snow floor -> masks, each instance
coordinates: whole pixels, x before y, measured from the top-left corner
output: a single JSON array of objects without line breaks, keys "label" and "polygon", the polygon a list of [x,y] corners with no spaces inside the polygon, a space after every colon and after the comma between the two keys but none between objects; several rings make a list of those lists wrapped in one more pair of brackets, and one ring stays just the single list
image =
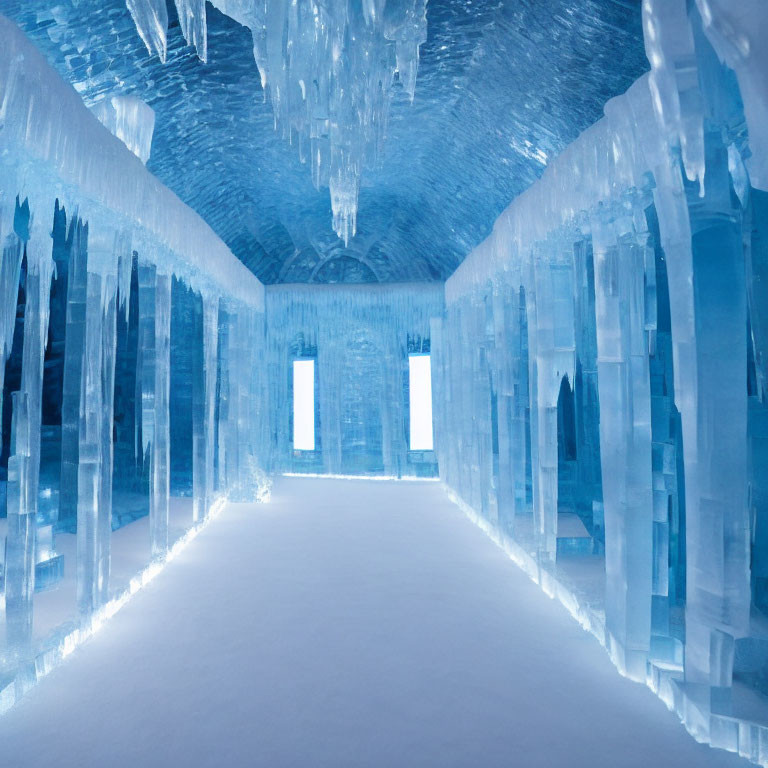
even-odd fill
[{"label": "snow floor", "polygon": [[438,483],[294,478],[278,478],[270,504],[230,504],[176,559],[93,637],[0,719],[0,766],[170,766],[360,767],[449,766],[700,768],[750,765],[735,756],[696,743],[650,690],[620,677],[595,639],[581,629],[560,604],[548,598],[450,501]]}]

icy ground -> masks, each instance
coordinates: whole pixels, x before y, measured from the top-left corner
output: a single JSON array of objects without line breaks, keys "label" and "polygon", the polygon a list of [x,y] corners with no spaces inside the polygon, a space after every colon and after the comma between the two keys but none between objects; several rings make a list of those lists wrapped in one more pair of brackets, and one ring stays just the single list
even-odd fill
[{"label": "icy ground", "polygon": [[748,765],[737,757],[697,744],[648,689],[619,677],[604,651],[560,606],[547,598],[448,499],[438,483],[281,478],[268,505],[230,505],[191,545],[97,634],[0,721],[0,763],[4,766],[321,766],[515,766],[520,768],[593,766],[670,768]]}]

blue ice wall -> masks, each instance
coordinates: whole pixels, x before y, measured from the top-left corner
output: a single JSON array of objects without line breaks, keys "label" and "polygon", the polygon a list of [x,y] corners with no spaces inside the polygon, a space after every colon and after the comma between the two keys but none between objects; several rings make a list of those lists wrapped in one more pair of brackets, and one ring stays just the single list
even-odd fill
[{"label": "blue ice wall", "polygon": [[768,27],[764,4],[645,2],[645,40],[652,71],[606,105],[605,116],[549,165],[541,180],[516,199],[497,220],[492,235],[474,250],[446,284],[446,315],[432,326],[437,445],[441,476],[480,524],[550,593],[557,595],[600,640],[622,673],[649,684],[678,714],[695,737],[765,764],[768,644],[765,604],[766,455],[764,234],[766,230],[768,61],[758,38]]},{"label": "blue ice wall", "polygon": [[265,354],[264,288],[202,220],[151,175],[139,158],[98,121],[13,24],[0,16],[0,99],[3,105],[0,171],[0,504],[0,713],[149,579],[179,543],[196,532],[222,498],[261,498],[268,484],[263,468],[268,438],[266,369],[256,364]]},{"label": "blue ice wall", "polygon": [[[266,293],[271,415],[271,456],[275,470],[346,474],[374,474],[392,476],[433,476],[438,473],[434,451],[409,451],[408,354],[430,351],[430,319],[443,315],[443,289],[440,284],[413,284],[314,286],[297,285],[269,286]],[[294,451],[292,447],[292,360],[303,358],[316,360],[316,451]]]}]

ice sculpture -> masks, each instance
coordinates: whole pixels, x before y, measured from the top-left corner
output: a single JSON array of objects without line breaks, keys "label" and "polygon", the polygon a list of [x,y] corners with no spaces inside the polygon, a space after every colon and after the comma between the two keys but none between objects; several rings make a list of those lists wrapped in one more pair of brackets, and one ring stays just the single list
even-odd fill
[{"label": "ice sculpture", "polygon": [[[298,141],[301,161],[309,161],[315,188],[329,186],[334,230],[346,245],[355,234],[360,183],[364,168],[377,162],[385,135],[395,73],[412,102],[414,98],[420,45],[426,41],[426,0],[365,0],[360,4],[337,0],[329,4],[306,0],[291,3],[274,0],[213,0],[213,5],[252,31],[254,56],[260,72],[262,88],[269,93],[277,128],[289,142]],[[157,53],[165,62],[167,16],[154,0],[126,0],[139,32],[150,53]],[[196,46],[200,59],[206,60],[205,4],[200,0],[177,0],[176,4],[185,40]]]}]

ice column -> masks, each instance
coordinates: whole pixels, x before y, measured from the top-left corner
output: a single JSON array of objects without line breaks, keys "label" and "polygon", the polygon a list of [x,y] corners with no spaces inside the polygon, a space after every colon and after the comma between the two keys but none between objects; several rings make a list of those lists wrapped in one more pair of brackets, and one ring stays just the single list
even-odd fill
[{"label": "ice column", "polygon": [[[723,67],[702,31],[700,16],[680,1],[664,5],[652,1],[645,5],[646,45],[652,57],[652,76],[662,98],[656,101],[659,128],[674,148],[678,143],[688,179],[667,164],[659,163],[655,193],[662,241],[668,262],[676,400],[682,419],[685,466],[687,588],[685,665],[686,679],[693,683],[707,683],[716,690],[730,687],[736,639],[748,633],[750,601],[750,552],[747,492],[747,392],[745,384],[747,311],[741,212],[732,192],[732,156],[727,145],[742,118],[742,107],[733,84],[733,74]],[[692,722],[689,726],[708,736],[708,722]]]},{"label": "ice column", "polygon": [[528,393],[528,372],[524,336],[527,331],[522,322],[526,307],[518,280],[505,280],[494,296],[494,317],[496,336],[495,346],[497,351],[497,382],[499,461],[499,511],[500,521],[507,533],[512,533],[516,518],[526,513],[526,412],[529,406]]},{"label": "ice column", "polygon": [[14,392],[12,396],[13,414],[11,445],[12,452],[8,464],[7,509],[8,522],[5,558],[5,603],[7,639],[10,649],[23,650],[30,643],[32,635],[36,528],[35,514],[30,510],[28,491],[28,480],[30,460],[29,399],[26,392]]},{"label": "ice column", "polygon": [[[606,623],[614,659],[624,672],[635,679],[644,680],[650,643],[653,512],[651,460],[651,410],[647,335],[645,329],[645,293],[646,233],[636,231],[631,209],[617,205],[615,210],[607,210],[593,219],[600,423],[606,554]],[[641,221],[642,211],[637,211],[636,221]]]},{"label": "ice column", "polygon": [[[44,354],[47,339],[49,312],[49,298],[53,267],[49,235],[41,221],[46,210],[43,200],[32,203],[34,216],[26,248],[27,264],[26,307],[25,306],[21,391],[14,394],[13,427],[13,454],[9,461],[8,506],[8,526],[5,579],[8,638],[11,645],[20,646],[31,640],[37,526],[36,521],[40,464],[41,416]],[[47,210],[53,211],[52,201]]]},{"label": "ice column", "polygon": [[150,531],[153,556],[164,556],[168,548],[170,461],[170,419],[169,415],[170,393],[170,322],[171,300],[171,275],[158,273],[156,278],[155,301],[155,340],[154,391],[154,437],[151,450]]},{"label": "ice column", "polygon": [[113,416],[117,297],[117,255],[113,232],[106,228],[100,229],[98,221],[89,228],[88,266],[86,282],[85,335],[82,364],[79,431],[78,502],[77,533],[78,606],[82,618],[86,619],[109,598],[110,553],[112,506]]},{"label": "ice column", "polygon": [[208,513],[214,488],[214,466],[215,420],[218,342],[218,298],[204,296],[202,303],[202,316],[197,319],[201,327],[198,336],[202,342],[200,349],[195,353],[195,377],[193,393],[193,515],[195,521],[202,520]]},{"label": "ice column", "polygon": [[[23,256],[23,246],[17,235],[13,231],[13,216],[16,205],[11,201],[5,199],[2,210],[2,229],[0,229],[0,247],[2,251],[2,260],[0,264],[0,414],[2,414],[6,363],[11,353],[16,311],[20,274]],[[0,430],[0,452],[2,449],[2,430]]]},{"label": "ice column", "polygon": [[139,344],[141,360],[141,422],[143,454],[149,466],[150,510],[150,536],[153,557],[161,557],[167,552],[168,542],[169,487],[169,422],[171,277],[165,274],[160,274],[155,264],[139,261]]},{"label": "ice column", "polygon": [[572,250],[556,239],[534,247],[532,263],[534,291],[529,291],[530,300],[527,304],[530,350],[529,363],[531,367],[530,381],[537,405],[535,424],[537,459],[534,463],[538,468],[534,491],[534,506],[540,557],[554,560],[556,553],[558,499],[558,400],[561,382],[566,375],[572,383],[575,365],[574,311]]},{"label": "ice column", "polygon": [[78,504],[78,479],[81,387],[84,354],[87,287],[87,251],[88,229],[76,215],[71,224],[73,241],[68,272],[65,346],[62,405],[60,493],[59,504],[59,522],[70,528],[76,524]]}]

